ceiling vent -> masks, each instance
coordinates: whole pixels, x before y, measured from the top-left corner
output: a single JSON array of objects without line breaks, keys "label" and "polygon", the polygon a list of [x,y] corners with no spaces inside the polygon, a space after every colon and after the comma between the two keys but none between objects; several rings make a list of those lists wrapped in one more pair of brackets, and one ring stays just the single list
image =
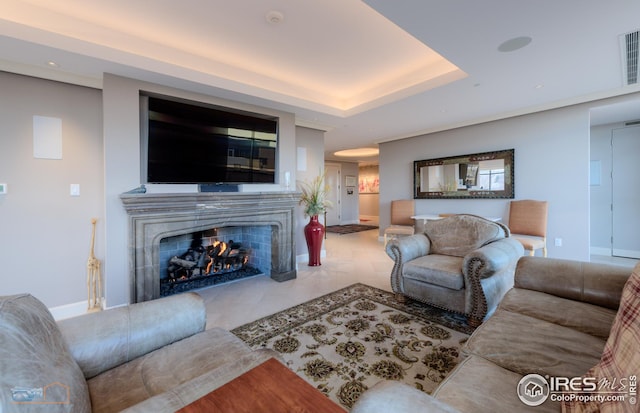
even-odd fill
[{"label": "ceiling vent", "polygon": [[640,45],[640,31],[635,31],[620,36],[620,44],[622,57],[623,79],[623,85],[630,85],[637,84],[640,73],[639,61]]}]

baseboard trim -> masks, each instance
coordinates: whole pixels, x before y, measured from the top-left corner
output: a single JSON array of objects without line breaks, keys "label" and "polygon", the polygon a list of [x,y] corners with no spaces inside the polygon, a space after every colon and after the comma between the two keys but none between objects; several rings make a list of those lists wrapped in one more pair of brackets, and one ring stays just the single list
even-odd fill
[{"label": "baseboard trim", "polygon": [[612,253],[613,256],[629,258],[638,259],[640,259],[640,251],[633,250],[615,249],[614,249]]},{"label": "baseboard trim", "polygon": [[593,255],[607,256],[611,256],[611,248],[601,247],[590,247],[590,254]]},{"label": "baseboard trim", "polygon": [[83,301],[55,307],[49,308],[49,310],[53,316],[55,320],[60,320],[74,317],[85,314],[87,313],[88,305],[88,301]]},{"label": "baseboard trim", "polygon": [[[301,254],[296,256],[296,267],[297,269],[300,264],[308,264],[309,260],[309,254],[307,253],[305,254]],[[321,250],[320,258],[324,258],[327,256],[326,251],[325,249]]]}]

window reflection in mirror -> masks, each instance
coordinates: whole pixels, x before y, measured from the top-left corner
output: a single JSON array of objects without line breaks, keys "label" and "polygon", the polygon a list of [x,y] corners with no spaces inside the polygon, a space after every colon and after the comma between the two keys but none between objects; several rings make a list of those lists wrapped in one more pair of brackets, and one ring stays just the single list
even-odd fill
[{"label": "window reflection in mirror", "polygon": [[414,162],[414,177],[415,191],[414,198],[513,198],[514,194],[513,183],[513,149],[509,150],[444,158],[418,161]]}]

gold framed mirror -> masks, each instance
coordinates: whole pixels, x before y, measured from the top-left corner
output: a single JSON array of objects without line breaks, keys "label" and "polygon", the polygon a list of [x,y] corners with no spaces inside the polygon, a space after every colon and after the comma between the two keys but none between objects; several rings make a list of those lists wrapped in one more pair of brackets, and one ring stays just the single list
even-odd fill
[{"label": "gold framed mirror", "polygon": [[497,151],[424,160],[414,161],[414,199],[453,199],[514,198],[514,149]]}]

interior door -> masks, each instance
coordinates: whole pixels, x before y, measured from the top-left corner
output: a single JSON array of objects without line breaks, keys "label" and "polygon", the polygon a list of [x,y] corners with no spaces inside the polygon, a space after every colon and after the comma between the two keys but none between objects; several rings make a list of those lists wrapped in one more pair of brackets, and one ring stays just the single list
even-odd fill
[{"label": "interior door", "polygon": [[640,258],[640,207],[640,192],[638,185],[640,173],[640,126],[614,129],[612,135],[612,255],[621,257]]},{"label": "interior door", "polygon": [[329,191],[326,198],[331,202],[332,207],[327,210],[326,215],[326,220],[325,225],[341,225],[341,206],[340,202],[341,180],[341,169],[340,165],[332,164],[325,164],[325,182],[329,187]]}]

